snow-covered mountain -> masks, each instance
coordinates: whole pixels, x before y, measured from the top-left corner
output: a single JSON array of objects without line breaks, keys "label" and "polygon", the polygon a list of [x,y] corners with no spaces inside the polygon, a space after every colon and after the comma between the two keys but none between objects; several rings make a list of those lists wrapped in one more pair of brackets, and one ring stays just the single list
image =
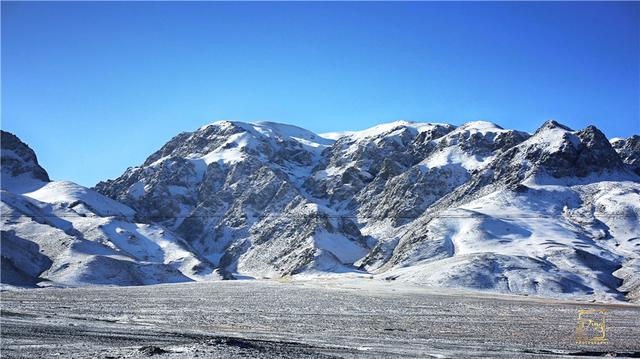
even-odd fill
[{"label": "snow-covered mountain", "polygon": [[[152,243],[173,243],[185,253],[171,257],[172,247],[146,261],[142,257],[152,246],[131,252],[123,241],[108,239],[120,256],[128,255],[131,265],[145,266],[151,264],[175,270],[189,280],[212,278],[219,274],[226,278],[335,275],[341,273],[436,286],[452,286],[521,294],[638,300],[640,295],[640,193],[638,136],[610,141],[594,126],[576,132],[554,121],[545,122],[534,134],[505,129],[488,122],[471,122],[460,126],[400,121],[376,126],[366,130],[318,135],[294,126],[272,123],[247,123],[222,121],[176,136],[139,166],[127,169],[121,177],[96,184],[95,190],[60,190],[67,185],[54,182],[24,193],[7,189],[3,194],[3,228],[11,229],[17,224],[5,222],[4,207],[16,212],[20,206],[7,198],[38,202],[50,212],[56,203],[65,203],[64,211],[75,211],[72,205],[79,196],[95,218],[108,222],[123,221],[133,228],[154,228]],[[97,223],[85,226],[74,224],[76,230],[95,234],[78,240],[100,243],[110,237]],[[90,204],[106,197],[125,205],[117,210]],[[188,258],[189,265],[178,264],[177,257]],[[21,215],[24,220],[38,218],[30,213]],[[36,243],[25,231],[20,238]],[[48,271],[38,277],[53,280]],[[20,175],[16,169],[9,178]],[[45,258],[63,258],[46,254]],[[3,168],[5,161],[3,133]]]},{"label": "snow-covered mountain", "polygon": [[2,166],[1,215],[2,231],[1,244],[2,266],[1,276],[3,284],[27,286],[38,285],[73,285],[100,284],[134,285],[220,278],[207,261],[202,261],[182,239],[159,225],[134,223],[135,210],[91,190],[68,181],[51,182],[46,172],[38,163],[33,151],[12,134],[1,131]]}]

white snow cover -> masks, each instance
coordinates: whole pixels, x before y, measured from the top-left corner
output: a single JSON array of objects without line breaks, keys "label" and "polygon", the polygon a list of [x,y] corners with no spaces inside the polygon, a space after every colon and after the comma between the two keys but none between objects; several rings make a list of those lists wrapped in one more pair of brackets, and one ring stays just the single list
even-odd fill
[{"label": "white snow cover", "polygon": [[[622,279],[636,276],[640,265],[640,182],[634,174],[619,172],[595,175],[585,178],[549,178],[543,173],[527,172],[522,191],[503,186],[479,193],[442,210],[427,212],[406,223],[394,223],[390,218],[372,221],[363,216],[357,219],[362,242],[355,241],[342,234],[322,229],[302,236],[297,242],[259,238],[249,231],[239,234],[228,226],[209,228],[216,236],[206,251],[186,242],[166,227],[133,222],[133,209],[71,182],[38,183],[22,186],[31,190],[20,192],[20,180],[7,192],[3,192],[3,227],[10,225],[16,236],[31,240],[54,263],[40,276],[57,284],[72,285],[95,284],[145,284],[222,278],[213,268],[220,263],[228,244],[235,244],[239,254],[235,274],[241,278],[279,277],[289,263],[302,258],[313,258],[312,262],[294,276],[307,278],[338,274],[371,275],[378,279],[404,281],[423,285],[461,287],[510,293],[605,300],[621,300],[621,293],[637,283],[627,279],[621,286],[610,274]],[[268,162],[263,150],[300,149],[313,154],[311,163],[302,164],[288,160],[272,165],[288,175],[290,183],[308,203],[304,205],[309,214],[350,214],[346,208],[306,192],[302,184],[308,179],[340,183],[342,174],[367,160],[350,161],[350,156],[366,147],[392,149],[411,141],[416,134],[434,129],[437,124],[403,121],[382,124],[362,131],[346,131],[318,135],[295,126],[266,122],[249,123],[221,121],[199,128],[202,132],[213,126],[243,128],[243,132],[222,136],[222,145],[212,145],[183,156],[194,164],[201,178],[210,164],[217,163],[228,169],[245,160]],[[497,158],[497,153],[469,151],[466,140],[479,137],[491,142],[510,132],[490,122],[474,120],[429,141],[435,149],[406,166],[428,173],[441,173],[432,169],[446,167],[447,179],[462,184]],[[559,151],[565,146],[580,146],[580,140],[572,130],[549,126],[515,146],[540,148],[547,154]],[[132,199],[143,197],[152,182],[148,178],[134,183],[125,189]],[[344,136],[334,162],[319,168],[322,152]],[[174,197],[187,196],[192,188],[170,183],[162,189]],[[373,248],[382,248],[367,269],[369,273],[358,269]],[[17,256],[31,272],[37,271],[37,261],[27,256]],[[164,156],[152,163],[144,171],[165,165],[173,156]],[[375,175],[357,167],[359,177],[369,180]],[[180,203],[179,217],[187,217],[191,209]],[[512,163],[525,163],[524,153],[518,153]],[[404,196],[404,188],[394,196]],[[385,262],[392,256],[396,262]],[[274,252],[283,256],[274,259]]]},{"label": "white snow cover", "polygon": [[342,137],[348,136],[354,133],[354,131],[335,131],[337,132],[333,132],[323,133],[319,134],[321,137],[332,140],[337,140]]},{"label": "white snow cover", "polygon": [[[619,295],[600,281],[599,272],[611,271],[611,263],[619,262],[624,257],[631,259],[640,257],[637,235],[640,231],[639,217],[640,211],[639,184],[632,182],[597,182],[578,186],[538,186],[522,194],[504,191],[495,192],[471,202],[459,208],[442,213],[429,222],[430,241],[424,244],[422,251],[415,251],[395,269],[381,274],[382,277],[394,277],[398,280],[437,286],[470,287],[505,292],[534,294],[559,297],[574,292],[577,297],[594,297],[600,300],[619,300]],[[582,203],[580,197],[585,192],[595,193],[596,203]],[[604,231],[597,225],[603,221],[613,237],[604,237]],[[432,244],[441,245],[442,256],[434,256]],[[584,221],[590,221],[594,224],[591,232],[584,232]]]},{"label": "white snow cover", "polygon": [[13,193],[22,193],[31,192],[36,190],[40,188],[47,183],[34,178],[29,174],[25,173],[18,176],[12,176],[8,174],[2,173],[2,188],[9,191]]},{"label": "white snow cover", "polygon": [[255,137],[263,136],[269,138],[282,138],[295,140],[313,147],[327,146],[333,143],[331,139],[324,138],[310,131],[293,125],[264,121],[248,123],[232,121],[219,121],[200,127],[198,131],[204,130],[211,126],[217,126],[222,128],[234,125],[240,127]]},{"label": "white snow cover", "polygon": [[[43,186],[46,182],[33,177],[32,173],[28,172],[22,173],[16,176],[11,173],[9,169],[3,166],[0,170],[1,173],[0,177],[2,186],[3,189],[12,191],[14,193],[23,193],[33,191]],[[12,150],[3,147],[0,151],[2,159],[10,159],[11,161],[15,161],[27,168],[35,166],[35,163],[28,163],[20,156]]]},{"label": "white snow cover", "polygon": [[347,239],[345,239],[343,235],[332,233],[322,232],[314,235],[313,237],[316,247],[329,252],[338,259],[341,263],[346,264],[353,263],[365,256],[367,252],[365,248]]},{"label": "white snow cover", "polygon": [[[202,127],[197,130],[202,131],[212,126],[216,126],[222,128],[227,128],[232,125],[240,127],[245,131],[229,136],[225,144],[216,148],[212,151],[205,154],[193,154],[187,158],[193,160],[198,168],[203,169],[209,164],[215,162],[220,162],[224,164],[231,164],[236,163],[245,159],[245,153],[246,149],[256,149],[261,143],[269,142],[275,145],[279,141],[285,140],[297,142],[306,150],[317,156],[327,147],[331,145],[334,141],[322,137],[314,133],[296,126],[271,122],[259,122],[249,123],[226,121],[219,121]],[[204,166],[197,163],[202,160]],[[164,160],[162,158],[155,162]]]},{"label": "white snow cover", "polygon": [[382,135],[398,127],[405,127],[413,129],[418,132],[423,132],[433,128],[435,124],[434,123],[416,122],[400,120],[401,121],[396,121],[382,124],[360,131],[345,131],[325,133],[318,135],[327,139],[336,140],[342,137],[349,137],[354,140],[361,140]]},{"label": "white snow cover", "polygon": [[530,138],[520,146],[529,146],[534,143],[541,147],[544,147],[548,152],[552,152],[560,150],[562,146],[566,146],[568,142],[576,148],[580,143],[579,138],[572,132],[559,127],[553,128],[544,128],[538,133]]},{"label": "white snow cover", "polygon": [[76,202],[81,202],[91,208],[93,212],[101,216],[119,216],[130,217],[134,215],[135,211],[127,206],[113,200],[75,183],[68,181],[57,181],[50,182],[35,191],[23,194],[24,195],[42,202],[51,203],[72,205]]}]

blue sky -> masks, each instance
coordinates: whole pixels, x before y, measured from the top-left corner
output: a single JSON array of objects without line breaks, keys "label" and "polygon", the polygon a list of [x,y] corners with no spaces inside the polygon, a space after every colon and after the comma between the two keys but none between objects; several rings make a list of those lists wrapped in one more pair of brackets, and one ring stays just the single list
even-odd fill
[{"label": "blue sky", "polygon": [[533,131],[546,119],[552,118],[578,129],[594,123],[610,137],[640,134],[640,3],[586,3],[570,2],[434,3],[353,3],[71,2],[2,2],[2,128],[17,134],[33,148],[53,179],[69,179],[88,186],[123,173],[126,167],[139,164],[174,135],[220,119],[248,121],[267,120],[294,124],[318,132],[366,128],[379,123],[402,119],[460,124],[471,120],[489,120],[508,128]]}]

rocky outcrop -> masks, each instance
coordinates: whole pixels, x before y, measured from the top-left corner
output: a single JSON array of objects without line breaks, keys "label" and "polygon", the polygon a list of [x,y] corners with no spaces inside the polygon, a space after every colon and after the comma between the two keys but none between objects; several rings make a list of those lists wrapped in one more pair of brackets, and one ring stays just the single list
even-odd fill
[{"label": "rocky outcrop", "polygon": [[1,164],[3,177],[11,178],[12,177],[27,177],[46,182],[50,181],[48,174],[39,164],[33,150],[12,133],[0,130],[2,151],[2,162]]},{"label": "rocky outcrop", "polygon": [[[531,190],[531,183],[546,183],[609,175],[635,181],[603,134],[592,125],[578,132],[554,121],[545,122],[533,135],[502,128],[489,122],[472,122],[459,126],[400,121],[361,131],[328,136],[336,140],[324,139],[301,129],[270,123],[250,124],[220,121],[191,133],[180,134],[147,159],[140,167],[131,168],[117,179],[100,183],[95,189],[135,208],[141,221],[160,223],[173,229],[229,278],[237,274],[270,277],[317,271],[335,272],[364,270],[379,273],[458,256],[459,250],[452,235],[461,228],[483,226],[484,221],[464,211],[451,217],[466,224],[442,222],[449,212],[497,193],[513,202],[519,196],[543,196],[544,190]],[[512,273],[523,260],[542,272],[549,271],[569,275],[553,261],[502,254],[496,262],[505,267],[504,278],[521,278]],[[524,235],[532,231],[515,226],[505,232],[477,229],[500,242],[500,237]],[[561,291],[583,287],[583,283],[564,278],[557,285],[539,286],[540,290]],[[479,255],[467,261],[449,261],[473,269]],[[562,251],[564,260],[580,262],[572,251]],[[609,273],[602,290],[610,291],[613,276]],[[534,281],[520,283],[530,291],[536,292]],[[527,215],[541,216],[537,208]],[[449,277],[441,283],[456,282]],[[450,234],[441,232],[450,226]]]},{"label": "rocky outcrop", "polygon": [[640,175],[640,135],[634,135],[630,137],[625,139],[616,139],[610,143],[614,149],[619,155],[621,160],[628,166],[636,173]]},{"label": "rocky outcrop", "polygon": [[2,261],[1,284],[25,287],[56,285],[67,285],[71,286],[93,284],[128,285],[141,285],[221,278],[208,261],[197,254],[187,243],[170,231],[155,224],[134,223],[135,210],[84,187],[68,181],[50,181],[44,170],[40,167],[32,150],[15,136],[2,132],[2,186],[0,203],[2,232],[0,238]]}]

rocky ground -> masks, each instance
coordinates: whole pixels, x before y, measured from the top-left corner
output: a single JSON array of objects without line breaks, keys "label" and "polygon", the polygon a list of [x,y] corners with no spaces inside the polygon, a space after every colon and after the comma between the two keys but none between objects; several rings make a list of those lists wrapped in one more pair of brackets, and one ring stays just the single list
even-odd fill
[{"label": "rocky ground", "polygon": [[[53,288],[2,291],[1,354],[3,358],[134,358],[151,356],[161,358],[234,358],[238,357],[289,358],[434,357],[440,358],[479,357],[503,357],[508,358],[594,356],[640,357],[640,306],[627,304],[597,304],[500,295],[445,289],[432,289],[400,283],[371,280],[326,280],[309,281],[234,281],[175,284],[138,287],[93,287],[57,289]],[[606,309],[606,334],[609,344],[591,345],[576,344],[577,311],[591,308]]]}]

